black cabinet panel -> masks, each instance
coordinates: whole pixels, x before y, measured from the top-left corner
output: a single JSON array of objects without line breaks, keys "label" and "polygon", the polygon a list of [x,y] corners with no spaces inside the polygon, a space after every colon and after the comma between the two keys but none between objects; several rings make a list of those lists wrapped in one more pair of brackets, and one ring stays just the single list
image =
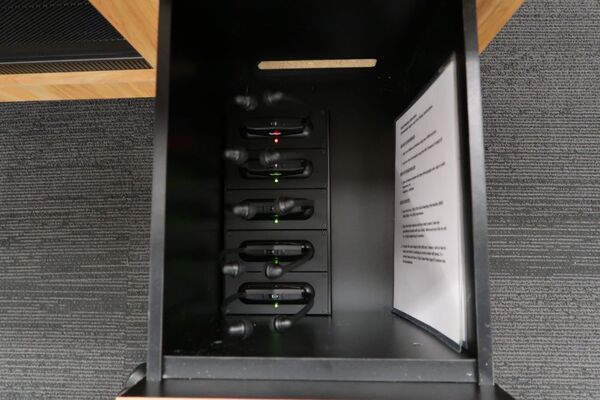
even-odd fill
[{"label": "black cabinet panel", "polygon": [[237,381],[233,384],[226,380],[184,380],[169,379],[154,384],[143,381],[122,395],[124,399],[131,397],[161,397],[206,399],[215,398],[264,399],[272,398],[285,399],[326,399],[413,400],[513,400],[510,396],[497,386],[479,386],[474,383],[389,383],[367,382],[335,382],[273,381],[269,380],[261,381],[247,380]]}]

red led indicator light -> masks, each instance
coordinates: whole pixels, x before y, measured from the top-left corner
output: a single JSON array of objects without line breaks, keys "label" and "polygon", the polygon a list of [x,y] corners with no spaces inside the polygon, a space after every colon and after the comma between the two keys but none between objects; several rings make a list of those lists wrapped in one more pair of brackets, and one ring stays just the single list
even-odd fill
[{"label": "red led indicator light", "polygon": [[275,138],[274,141],[275,144],[279,143],[279,138]]}]

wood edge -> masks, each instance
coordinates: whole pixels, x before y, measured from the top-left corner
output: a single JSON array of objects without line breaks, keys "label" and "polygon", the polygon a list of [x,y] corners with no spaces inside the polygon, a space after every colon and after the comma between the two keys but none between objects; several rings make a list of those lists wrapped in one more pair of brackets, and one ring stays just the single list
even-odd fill
[{"label": "wood edge", "polygon": [[523,4],[525,0],[477,0],[477,16],[479,44],[479,54],[482,54],[489,45],[512,18]]},{"label": "wood edge", "polygon": [[143,82],[151,82],[156,80],[156,70],[152,69],[145,69],[141,70],[117,70],[95,71],[68,72],[20,74],[14,74],[0,75],[0,89],[10,87],[51,85],[95,84],[96,83],[120,83]]},{"label": "wood edge", "polygon": [[67,100],[81,100],[154,97],[156,92],[156,70],[128,70],[126,71],[94,71],[59,73],[28,74],[0,75],[0,102],[48,101]]},{"label": "wood edge", "polygon": [[79,100],[112,99],[141,98],[155,98],[155,83],[146,83],[98,84],[80,85],[82,84],[54,86],[50,85],[44,86],[27,86],[0,91],[0,103],[39,101],[56,101]]},{"label": "wood edge", "polygon": [[159,11],[159,0],[88,0],[96,9],[127,41],[152,67],[156,67],[158,55],[157,51],[158,37]]}]

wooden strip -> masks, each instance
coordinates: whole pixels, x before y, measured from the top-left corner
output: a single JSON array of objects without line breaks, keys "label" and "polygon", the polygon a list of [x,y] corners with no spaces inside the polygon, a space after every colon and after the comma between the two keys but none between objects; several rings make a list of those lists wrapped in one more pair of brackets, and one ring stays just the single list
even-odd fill
[{"label": "wooden strip", "polygon": [[375,67],[377,63],[377,59],[330,59],[328,60],[296,60],[274,61],[262,61],[258,63],[258,68],[262,70],[280,70],[303,69],[329,69],[352,68],[371,68]]},{"label": "wooden strip", "polygon": [[479,37],[479,52],[482,53],[496,36],[508,22],[525,1],[523,0],[477,0],[478,35]]},{"label": "wooden strip", "polygon": [[156,77],[155,70],[128,70],[126,71],[95,71],[58,73],[0,75],[0,102],[59,100],[95,99],[154,97],[155,93]]},{"label": "wooden strip", "polygon": [[147,61],[151,66],[156,67],[157,57],[158,28],[159,6],[159,0],[90,0],[91,3]]}]

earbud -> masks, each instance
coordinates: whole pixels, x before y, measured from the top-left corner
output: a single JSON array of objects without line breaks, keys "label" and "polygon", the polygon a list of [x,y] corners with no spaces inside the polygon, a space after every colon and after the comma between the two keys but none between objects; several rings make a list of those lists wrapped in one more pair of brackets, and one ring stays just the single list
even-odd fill
[{"label": "earbud", "polygon": [[259,162],[262,166],[266,167],[270,167],[274,164],[280,161],[281,161],[282,157],[281,153],[277,151],[269,150],[271,149],[267,149],[260,153],[259,158]]},{"label": "earbud", "polygon": [[271,330],[276,331],[274,332],[282,333],[291,328],[293,324],[293,323],[292,319],[285,316],[280,315],[273,318],[271,322]]},{"label": "earbud", "polygon": [[257,99],[253,96],[249,95],[237,95],[234,99],[235,104],[236,104],[242,108],[246,111],[250,111],[254,110],[258,107],[258,103]]},{"label": "earbud", "polygon": [[243,148],[237,148],[233,149],[229,149],[225,150],[224,154],[224,158],[232,162],[237,165],[242,165],[247,162],[249,156],[247,150]]},{"label": "earbud", "polygon": [[222,271],[223,275],[232,277],[236,277],[246,272],[246,268],[245,265],[241,264],[237,261],[229,261],[222,266]]},{"label": "earbud", "polygon": [[264,271],[266,277],[270,279],[275,279],[279,278],[285,274],[298,268],[313,258],[314,254],[314,247],[309,242],[303,246],[303,253],[302,257],[290,263],[285,265],[277,264],[273,262],[266,264]]},{"label": "earbud", "polygon": [[242,319],[227,325],[226,330],[227,335],[231,337],[240,338],[238,339],[244,340],[251,336],[254,330],[254,325],[250,320]]},{"label": "earbud", "polygon": [[276,279],[284,275],[284,270],[281,265],[277,264],[271,262],[266,265],[264,271],[267,278],[272,279]]},{"label": "earbud", "polygon": [[297,208],[312,207],[314,206],[313,201],[305,199],[294,198],[284,197],[278,197],[274,203],[274,208],[275,212],[279,215],[286,215],[292,212],[297,212],[302,211]]},{"label": "earbud", "polygon": [[251,204],[247,202],[243,202],[243,203],[233,206],[232,210],[233,214],[242,218],[249,220],[255,217],[257,213],[257,208]]},{"label": "earbud", "polygon": [[262,99],[265,105],[269,107],[275,106],[280,103],[284,102],[293,103],[307,107],[305,102],[297,98],[280,91],[266,91],[263,95]]},{"label": "earbud", "polygon": [[[302,154],[291,152],[281,153],[281,152],[269,149],[266,149],[258,154],[258,160],[259,164],[266,168],[273,167],[273,165],[281,161],[296,159],[306,161],[302,159]],[[226,149],[224,153],[224,159],[230,161],[239,166],[243,166],[249,159],[248,151],[244,148],[234,148],[230,149]]]},{"label": "earbud", "polygon": [[297,204],[296,200],[291,198],[285,197],[280,197],[275,200],[275,207],[274,207],[277,214],[281,215],[285,215],[291,212],[297,205]]},{"label": "earbud", "polygon": [[271,92],[273,91],[266,91],[263,95],[263,99],[264,103],[268,106],[272,106],[277,103],[282,101],[285,97],[283,92],[277,91]]},{"label": "earbud", "polygon": [[305,317],[312,308],[314,304],[314,289],[309,286],[309,290],[306,294],[308,297],[308,301],[306,305],[296,314],[290,317],[281,315],[274,317],[271,322],[270,326],[271,330],[275,332],[282,333],[286,331],[292,327],[296,322]]}]

